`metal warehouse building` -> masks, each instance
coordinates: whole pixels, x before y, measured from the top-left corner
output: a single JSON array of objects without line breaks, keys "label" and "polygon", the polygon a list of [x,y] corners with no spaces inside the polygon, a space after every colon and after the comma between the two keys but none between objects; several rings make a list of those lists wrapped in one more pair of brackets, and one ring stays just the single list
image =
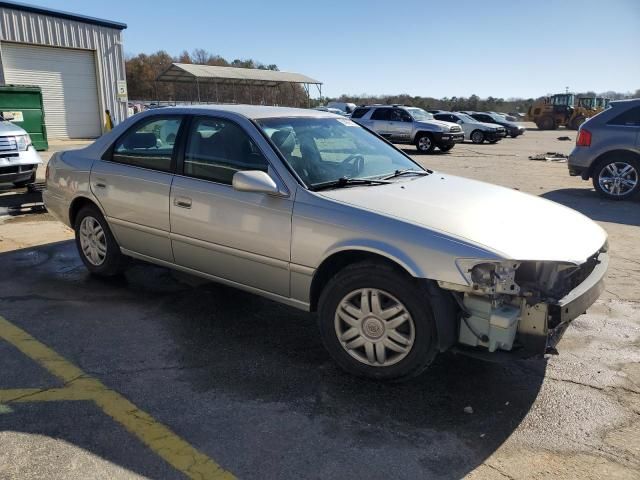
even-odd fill
[{"label": "metal warehouse building", "polygon": [[109,110],[115,124],[126,118],[126,79],[122,40],[122,31],[126,28],[125,24],[12,2],[0,1],[0,84],[38,85],[42,90],[46,125],[49,138],[90,138],[99,136],[103,132],[105,120],[105,110]]}]

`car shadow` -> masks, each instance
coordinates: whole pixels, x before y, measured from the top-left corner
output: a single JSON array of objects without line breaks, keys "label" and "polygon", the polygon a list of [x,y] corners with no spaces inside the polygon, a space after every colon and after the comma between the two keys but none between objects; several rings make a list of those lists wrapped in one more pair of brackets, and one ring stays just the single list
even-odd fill
[{"label": "car shadow", "polygon": [[4,185],[0,185],[0,216],[5,215],[22,215],[28,213],[40,213],[46,210],[42,198],[42,190],[45,184],[36,184],[28,188],[20,188]]},{"label": "car shadow", "polygon": [[455,147],[448,151],[442,151],[437,148],[430,153],[423,153],[418,151],[415,147],[411,147],[395,145],[399,148],[406,154],[412,156],[420,155],[425,157],[443,155],[447,155],[453,151]]},{"label": "car shadow", "polygon": [[[123,276],[106,280],[88,276],[70,241],[0,254],[0,270],[7,273],[0,278],[0,314],[10,320],[117,390],[142,409],[159,418],[198,449],[217,460],[229,470],[245,478],[310,478],[320,472],[355,471],[368,478],[461,478],[484,462],[515,430],[531,408],[541,388],[546,368],[544,360],[515,361],[507,364],[487,363],[450,353],[440,354],[425,373],[405,383],[382,383],[360,379],[342,372],[331,360],[321,344],[314,315],[238,290],[177,275],[167,269],[135,262]],[[74,426],[61,419],[60,428],[40,428],[26,416],[0,415],[1,430],[36,433],[65,440],[139,474],[157,476],[157,468],[115,446],[96,445],[95,436],[79,435]],[[123,374],[121,370],[135,371],[138,364],[142,374]],[[48,412],[50,425],[57,422]]]},{"label": "car shadow", "polygon": [[640,200],[637,198],[625,201],[608,200],[600,196],[595,190],[586,188],[567,188],[550,191],[540,195],[542,197],[551,200],[569,207],[580,212],[594,220],[599,221],[637,226],[640,226],[640,210],[639,206]]}]

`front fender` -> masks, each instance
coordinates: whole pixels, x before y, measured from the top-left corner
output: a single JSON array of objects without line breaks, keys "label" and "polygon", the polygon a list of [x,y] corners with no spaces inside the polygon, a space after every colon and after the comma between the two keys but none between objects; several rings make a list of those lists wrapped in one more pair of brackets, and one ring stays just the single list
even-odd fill
[{"label": "front fender", "polygon": [[338,253],[346,251],[358,251],[377,254],[399,265],[403,268],[412,276],[418,278],[427,278],[427,274],[407,253],[396,247],[388,243],[377,240],[365,238],[354,238],[341,241],[331,246],[324,254],[321,259],[320,264],[330,257]]}]

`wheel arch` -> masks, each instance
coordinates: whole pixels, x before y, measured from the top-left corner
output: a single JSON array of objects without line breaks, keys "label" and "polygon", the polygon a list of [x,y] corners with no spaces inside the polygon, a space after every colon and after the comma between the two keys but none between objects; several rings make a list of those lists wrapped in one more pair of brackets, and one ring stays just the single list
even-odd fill
[{"label": "wheel arch", "polygon": [[318,308],[318,302],[323,289],[332,277],[341,270],[349,265],[369,260],[373,262],[381,262],[401,273],[413,277],[431,301],[435,323],[438,349],[443,352],[456,343],[458,326],[457,317],[458,307],[450,293],[440,288],[435,281],[425,278],[415,266],[416,270],[401,260],[385,252],[378,251],[368,248],[345,248],[332,253],[324,259],[316,270],[311,283],[310,294],[310,311],[315,312]]},{"label": "wheel arch", "polygon": [[99,209],[102,214],[105,215],[97,201],[85,196],[76,196],[70,204],[68,212],[69,220],[69,225],[73,228],[75,224],[75,220],[79,211],[85,206],[88,205],[94,206]]},{"label": "wheel arch", "polygon": [[407,259],[403,260],[385,250],[371,246],[342,246],[333,250],[326,255],[315,270],[312,280],[309,294],[310,306],[310,311],[316,311],[321,292],[333,275],[347,266],[356,263],[368,260],[381,262],[391,266],[398,271],[402,272],[412,277],[417,278],[423,276],[418,266],[414,264]]},{"label": "wheel arch", "polygon": [[586,179],[593,178],[594,172],[599,165],[609,157],[622,156],[629,156],[636,159],[638,161],[640,161],[640,152],[629,149],[621,148],[616,149],[607,151],[597,156],[594,160],[589,167],[588,171],[588,175]]}]

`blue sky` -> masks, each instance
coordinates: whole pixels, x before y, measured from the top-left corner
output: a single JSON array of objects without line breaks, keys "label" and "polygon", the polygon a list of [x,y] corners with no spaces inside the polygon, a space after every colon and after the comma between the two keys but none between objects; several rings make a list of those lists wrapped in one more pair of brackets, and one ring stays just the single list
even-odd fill
[{"label": "blue sky", "polygon": [[37,5],[123,22],[129,26],[124,35],[125,52],[133,54],[163,49],[172,54],[200,47],[227,58],[252,58],[265,63],[276,63],[281,70],[304,73],[323,82],[323,95],[334,96],[344,93],[393,94],[401,93],[437,97],[466,96],[533,97],[561,91],[567,86],[573,91],[634,91],[640,88],[640,0],[567,0],[561,1],[487,0],[427,1],[329,0],[310,2],[302,0],[171,1],[163,0],[21,0]]}]

